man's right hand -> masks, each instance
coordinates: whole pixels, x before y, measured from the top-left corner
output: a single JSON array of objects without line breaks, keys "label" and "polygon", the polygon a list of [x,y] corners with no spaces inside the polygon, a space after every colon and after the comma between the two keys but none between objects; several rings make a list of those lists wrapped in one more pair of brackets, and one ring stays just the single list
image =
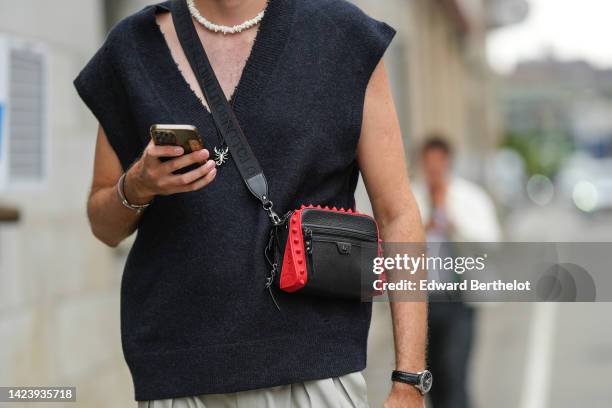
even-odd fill
[{"label": "man's right hand", "polygon": [[[151,141],[146,148],[142,156],[127,172],[125,183],[125,194],[128,201],[135,205],[143,205],[151,202],[156,195],[168,195],[199,190],[211,183],[215,178],[217,172],[215,160],[208,160],[211,154],[205,149],[185,155],[182,147],[170,146],[157,146]],[[194,164],[202,164],[195,169],[183,174],[172,174],[177,171]],[[163,162],[159,158],[173,158]]]}]

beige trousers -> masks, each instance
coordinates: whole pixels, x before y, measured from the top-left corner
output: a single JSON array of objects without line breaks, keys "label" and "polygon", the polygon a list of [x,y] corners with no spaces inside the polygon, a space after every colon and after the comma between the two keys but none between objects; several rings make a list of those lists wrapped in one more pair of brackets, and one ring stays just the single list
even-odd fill
[{"label": "beige trousers", "polygon": [[329,408],[368,408],[367,391],[364,377],[359,371],[340,377],[313,381],[228,394],[215,394],[173,399],[138,402],[138,408]]}]

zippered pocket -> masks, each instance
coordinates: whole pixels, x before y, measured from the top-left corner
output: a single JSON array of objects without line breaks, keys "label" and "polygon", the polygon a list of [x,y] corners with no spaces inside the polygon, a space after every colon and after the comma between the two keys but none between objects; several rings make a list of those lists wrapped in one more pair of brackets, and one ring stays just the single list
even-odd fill
[{"label": "zippered pocket", "polygon": [[378,242],[378,236],[376,232],[370,232],[360,231],[344,227],[334,226],[322,226],[318,225],[304,224],[303,227],[305,237],[307,233],[319,235],[323,235],[342,238],[346,238],[350,237],[361,240],[373,242]]},{"label": "zippered pocket", "polygon": [[378,234],[354,230],[342,227],[303,225],[304,242],[309,279],[305,290],[322,295],[350,298],[359,298],[362,293],[366,293],[369,284],[367,280],[371,259],[376,256],[378,249]]}]

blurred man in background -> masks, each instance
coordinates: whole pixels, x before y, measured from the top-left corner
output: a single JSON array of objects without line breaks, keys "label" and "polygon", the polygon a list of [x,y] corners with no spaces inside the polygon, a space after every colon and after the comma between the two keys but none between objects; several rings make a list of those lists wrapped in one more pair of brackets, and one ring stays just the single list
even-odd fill
[{"label": "blurred man in background", "polygon": [[[500,229],[494,205],[485,191],[477,185],[452,174],[452,148],[443,136],[435,134],[428,137],[421,151],[421,159],[424,183],[415,183],[415,193],[426,228],[428,242],[497,242],[500,238]],[[467,386],[469,357],[472,347],[475,319],[473,308],[460,299],[445,292],[434,292],[429,294],[429,332],[428,361],[430,370],[436,374],[435,386],[430,395],[434,408],[466,408],[470,406]],[[440,245],[441,250],[451,252],[452,245]],[[446,253],[439,256],[452,256],[452,253]],[[459,277],[452,273],[450,279]]]}]

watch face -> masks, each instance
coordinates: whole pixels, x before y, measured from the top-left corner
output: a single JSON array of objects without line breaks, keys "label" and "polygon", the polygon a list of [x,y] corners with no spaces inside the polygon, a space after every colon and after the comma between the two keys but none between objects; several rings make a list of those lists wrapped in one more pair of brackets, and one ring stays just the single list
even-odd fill
[{"label": "watch face", "polygon": [[433,384],[433,377],[431,373],[431,372],[427,371],[422,372],[420,380],[421,391],[424,393],[428,393],[431,389]]}]

